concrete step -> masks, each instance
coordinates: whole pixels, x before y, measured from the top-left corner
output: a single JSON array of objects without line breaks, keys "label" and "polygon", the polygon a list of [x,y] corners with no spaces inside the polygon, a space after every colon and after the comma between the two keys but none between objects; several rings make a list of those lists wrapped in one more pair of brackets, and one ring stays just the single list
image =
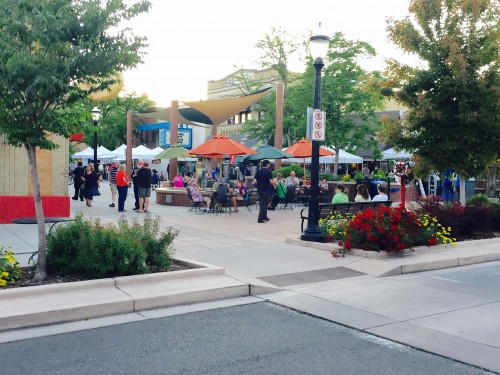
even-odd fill
[{"label": "concrete step", "polygon": [[250,284],[225,276],[223,268],[215,267],[161,273],[57,284],[0,290],[0,331],[51,324],[140,311],[159,308],[247,296],[250,294]]}]

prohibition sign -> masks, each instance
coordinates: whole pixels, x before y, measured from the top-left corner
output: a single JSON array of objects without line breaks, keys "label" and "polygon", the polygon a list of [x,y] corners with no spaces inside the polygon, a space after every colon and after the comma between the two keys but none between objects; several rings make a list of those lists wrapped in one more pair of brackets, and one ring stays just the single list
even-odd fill
[{"label": "prohibition sign", "polygon": [[322,138],[322,132],[320,131],[315,131],[315,138],[318,139]]},{"label": "prohibition sign", "polygon": [[315,128],[318,129],[322,129],[323,125],[323,123],[321,122],[315,122]]},{"label": "prohibition sign", "polygon": [[322,120],[322,113],[320,112],[316,112],[315,115],[315,120],[320,121]]}]

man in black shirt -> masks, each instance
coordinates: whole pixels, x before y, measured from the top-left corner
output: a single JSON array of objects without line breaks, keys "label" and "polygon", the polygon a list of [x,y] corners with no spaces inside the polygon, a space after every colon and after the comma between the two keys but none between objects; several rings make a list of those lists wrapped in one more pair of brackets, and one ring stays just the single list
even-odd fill
[{"label": "man in black shirt", "polygon": [[84,194],[82,186],[84,182],[82,178],[84,177],[85,171],[85,170],[82,165],[83,165],[81,161],[77,163],[77,168],[73,171],[74,177],[74,186],[75,192],[73,197],[71,198],[74,200],[78,200],[79,197],[81,201],[85,200],[83,198],[83,194]]},{"label": "man in black shirt", "polygon": [[151,192],[151,184],[152,172],[149,168],[149,163],[145,160],[142,167],[137,172],[136,178],[138,186],[139,204],[139,208],[136,212],[149,212],[149,203]]},{"label": "man in black shirt", "polygon": [[267,210],[271,192],[274,186],[274,181],[271,172],[269,168],[269,161],[265,159],[262,163],[262,168],[259,170],[257,172],[252,183],[253,185],[257,185],[257,190],[260,197],[259,210],[258,223],[264,223],[270,220],[267,215]]}]

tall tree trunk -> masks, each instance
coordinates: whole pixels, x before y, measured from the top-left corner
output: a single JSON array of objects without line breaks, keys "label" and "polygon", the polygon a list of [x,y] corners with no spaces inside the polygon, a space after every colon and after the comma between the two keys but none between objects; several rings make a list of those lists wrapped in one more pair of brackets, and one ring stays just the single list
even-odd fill
[{"label": "tall tree trunk", "polygon": [[487,197],[493,198],[495,197],[496,189],[496,181],[497,165],[495,165],[488,168],[488,170],[486,180],[485,193]]},{"label": "tall tree trunk", "polygon": [[38,178],[36,152],[36,148],[28,145],[26,148],[29,162],[32,186],[33,186],[34,202],[36,216],[38,229],[38,252],[37,265],[34,280],[37,281],[41,281],[45,279],[47,275],[46,272],[46,232],[45,221],[42,204],[40,186]]}]

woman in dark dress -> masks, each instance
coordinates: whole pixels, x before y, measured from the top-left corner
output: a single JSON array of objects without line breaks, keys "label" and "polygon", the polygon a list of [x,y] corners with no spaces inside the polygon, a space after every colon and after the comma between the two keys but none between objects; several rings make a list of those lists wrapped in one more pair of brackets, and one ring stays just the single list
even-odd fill
[{"label": "woman in dark dress", "polygon": [[87,207],[91,207],[92,200],[95,193],[100,186],[99,179],[97,173],[93,171],[93,166],[90,164],[88,164],[84,175],[84,182],[85,186],[84,193],[86,200]]}]

